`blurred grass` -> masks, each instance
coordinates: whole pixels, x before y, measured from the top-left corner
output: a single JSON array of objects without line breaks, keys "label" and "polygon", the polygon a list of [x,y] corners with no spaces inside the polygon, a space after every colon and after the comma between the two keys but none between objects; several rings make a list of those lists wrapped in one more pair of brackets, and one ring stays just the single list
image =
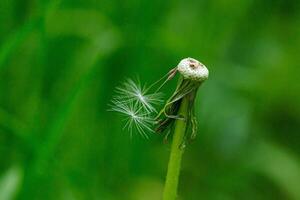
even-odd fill
[{"label": "blurred grass", "polygon": [[[197,141],[188,147],[185,154],[179,192],[180,199],[226,199],[299,199],[300,173],[299,159],[300,89],[298,78],[300,71],[298,54],[300,45],[300,3],[296,0],[239,1],[231,0],[177,2],[173,1],[123,1],[63,0],[57,1],[5,0],[0,2],[0,193],[0,199],[101,199],[112,200],[159,199],[164,179],[169,150],[169,146],[162,143],[162,136],[153,135],[149,141],[136,137],[131,140],[126,132],[122,130],[120,118],[106,111],[114,87],[127,77],[139,76],[142,82],[151,83],[163,75],[183,57],[192,56],[204,62],[210,70],[210,79],[202,87],[196,104],[200,127]],[[167,94],[176,85],[175,81],[166,88]]]}]

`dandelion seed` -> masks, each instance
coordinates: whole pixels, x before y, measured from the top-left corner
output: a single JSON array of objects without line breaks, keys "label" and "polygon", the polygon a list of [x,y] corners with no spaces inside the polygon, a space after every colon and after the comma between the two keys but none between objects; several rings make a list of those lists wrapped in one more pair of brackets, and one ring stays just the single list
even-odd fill
[{"label": "dandelion seed", "polygon": [[116,93],[118,94],[117,98],[119,98],[121,102],[127,103],[133,101],[137,102],[138,104],[142,106],[149,112],[157,112],[154,106],[159,104],[162,102],[161,97],[161,93],[155,93],[149,94],[147,93],[149,89],[144,86],[143,88],[140,84],[136,84],[133,80],[129,79],[123,84],[123,87],[117,87],[116,89]]},{"label": "dandelion seed", "polygon": [[138,132],[143,138],[148,138],[148,132],[154,132],[153,128],[155,124],[155,120],[154,116],[157,112],[154,106],[162,102],[161,93],[156,92],[154,93],[148,93],[150,89],[143,86],[138,82],[136,83],[130,79],[127,79],[121,86],[116,88],[116,95],[114,96],[110,106],[111,107],[110,111],[119,112],[124,118],[124,129],[129,130],[131,137],[134,130]]},{"label": "dandelion seed", "polygon": [[126,129],[130,132],[131,138],[134,129],[143,137],[147,139],[149,138],[147,132],[154,132],[152,128],[154,124],[154,119],[150,117],[149,112],[146,111],[143,107],[138,104],[131,101],[131,102],[124,103],[124,101],[120,101],[119,98],[114,98],[111,102],[111,107],[110,111],[118,112],[119,113],[125,117],[123,121],[125,122],[124,129]]}]

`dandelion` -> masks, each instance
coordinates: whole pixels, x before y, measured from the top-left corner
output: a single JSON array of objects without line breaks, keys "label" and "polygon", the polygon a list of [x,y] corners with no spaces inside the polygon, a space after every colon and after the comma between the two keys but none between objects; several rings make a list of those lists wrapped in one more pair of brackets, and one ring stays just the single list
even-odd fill
[{"label": "dandelion", "polygon": [[186,58],[181,61],[171,74],[172,75],[178,71],[181,75],[176,89],[161,111],[157,116],[158,122],[156,129],[159,132],[169,131],[170,127],[174,127],[170,156],[167,173],[163,195],[163,200],[175,200],[177,197],[177,192],[182,156],[184,151],[186,139],[189,135],[189,139],[194,139],[197,131],[197,126],[194,108],[195,100],[198,89],[203,82],[208,79],[209,73],[208,69],[201,63],[197,60],[192,58]]},{"label": "dandelion", "polygon": [[[171,132],[173,135],[170,156],[163,196],[163,200],[175,200],[177,196],[177,189],[182,157],[186,143],[187,138],[191,140],[195,138],[197,131],[197,123],[194,106],[197,92],[204,81],[208,79],[209,73],[208,69],[201,63],[197,60],[192,58],[186,58],[181,60],[177,66],[169,71],[168,73],[148,88],[129,79],[120,87],[117,87],[116,91],[116,95],[111,102],[111,110],[119,113],[123,115],[125,123],[124,128],[128,130],[132,136],[133,129],[136,129],[139,134],[145,138],[149,138],[147,132],[166,133],[166,139]],[[158,93],[166,83],[173,79],[177,73],[179,71],[180,77],[176,89],[169,99],[165,102],[163,107],[159,113],[156,112],[155,105],[161,103],[160,93]],[[162,81],[162,83],[153,94],[149,93],[150,89]],[[155,118],[152,114],[156,114]],[[155,131],[152,130],[154,126]]]},{"label": "dandelion", "polygon": [[[201,63],[197,60],[192,58],[185,58],[180,61],[178,65],[175,69],[171,70],[171,74],[177,71],[182,75],[179,80],[177,87],[173,94],[167,102],[156,118],[157,120],[156,132],[162,132],[170,130],[176,120],[186,120],[186,126],[183,140],[181,146],[185,146],[186,138],[192,139],[191,140],[195,138],[197,130],[197,123],[194,110],[194,104],[196,96],[198,89],[203,82],[208,79],[209,73],[208,69]],[[183,100],[186,100],[188,105],[187,108],[187,114],[184,118],[179,112]]]}]

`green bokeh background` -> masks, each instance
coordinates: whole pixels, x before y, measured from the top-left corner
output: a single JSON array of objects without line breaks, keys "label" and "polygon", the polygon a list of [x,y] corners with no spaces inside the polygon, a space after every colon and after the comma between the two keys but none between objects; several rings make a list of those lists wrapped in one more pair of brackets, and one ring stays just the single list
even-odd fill
[{"label": "green bokeh background", "polygon": [[[142,83],[151,83],[158,79],[185,57],[193,57],[203,62],[210,69],[210,79],[200,88],[196,106],[199,123],[199,133],[196,141],[187,147],[183,160],[179,191],[179,200],[239,200],[300,200],[300,2],[296,0],[235,0],[195,1],[83,0],[0,0],[0,199],[57,200],[160,200],[162,191],[170,147],[163,143],[163,136],[152,134],[148,141],[138,136],[130,138],[128,133],[122,129],[122,121],[119,116],[107,111],[107,105],[113,94],[114,88],[127,78],[139,77]],[[176,85],[175,79],[166,87],[166,97]]]}]

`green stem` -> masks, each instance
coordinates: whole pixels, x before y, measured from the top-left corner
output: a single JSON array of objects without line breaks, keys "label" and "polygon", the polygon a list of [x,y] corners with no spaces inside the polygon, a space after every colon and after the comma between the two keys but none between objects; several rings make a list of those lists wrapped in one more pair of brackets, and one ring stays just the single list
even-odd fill
[{"label": "green stem", "polygon": [[[176,120],[172,144],[171,147],[170,160],[169,158],[168,168],[163,196],[163,200],[175,200],[177,196],[177,192],[178,182],[180,172],[182,156],[184,149],[182,148],[181,147],[186,130],[186,121],[180,120]],[[187,97],[184,97],[181,103],[178,115],[182,115],[186,120],[188,113],[188,105],[189,103]]]}]

